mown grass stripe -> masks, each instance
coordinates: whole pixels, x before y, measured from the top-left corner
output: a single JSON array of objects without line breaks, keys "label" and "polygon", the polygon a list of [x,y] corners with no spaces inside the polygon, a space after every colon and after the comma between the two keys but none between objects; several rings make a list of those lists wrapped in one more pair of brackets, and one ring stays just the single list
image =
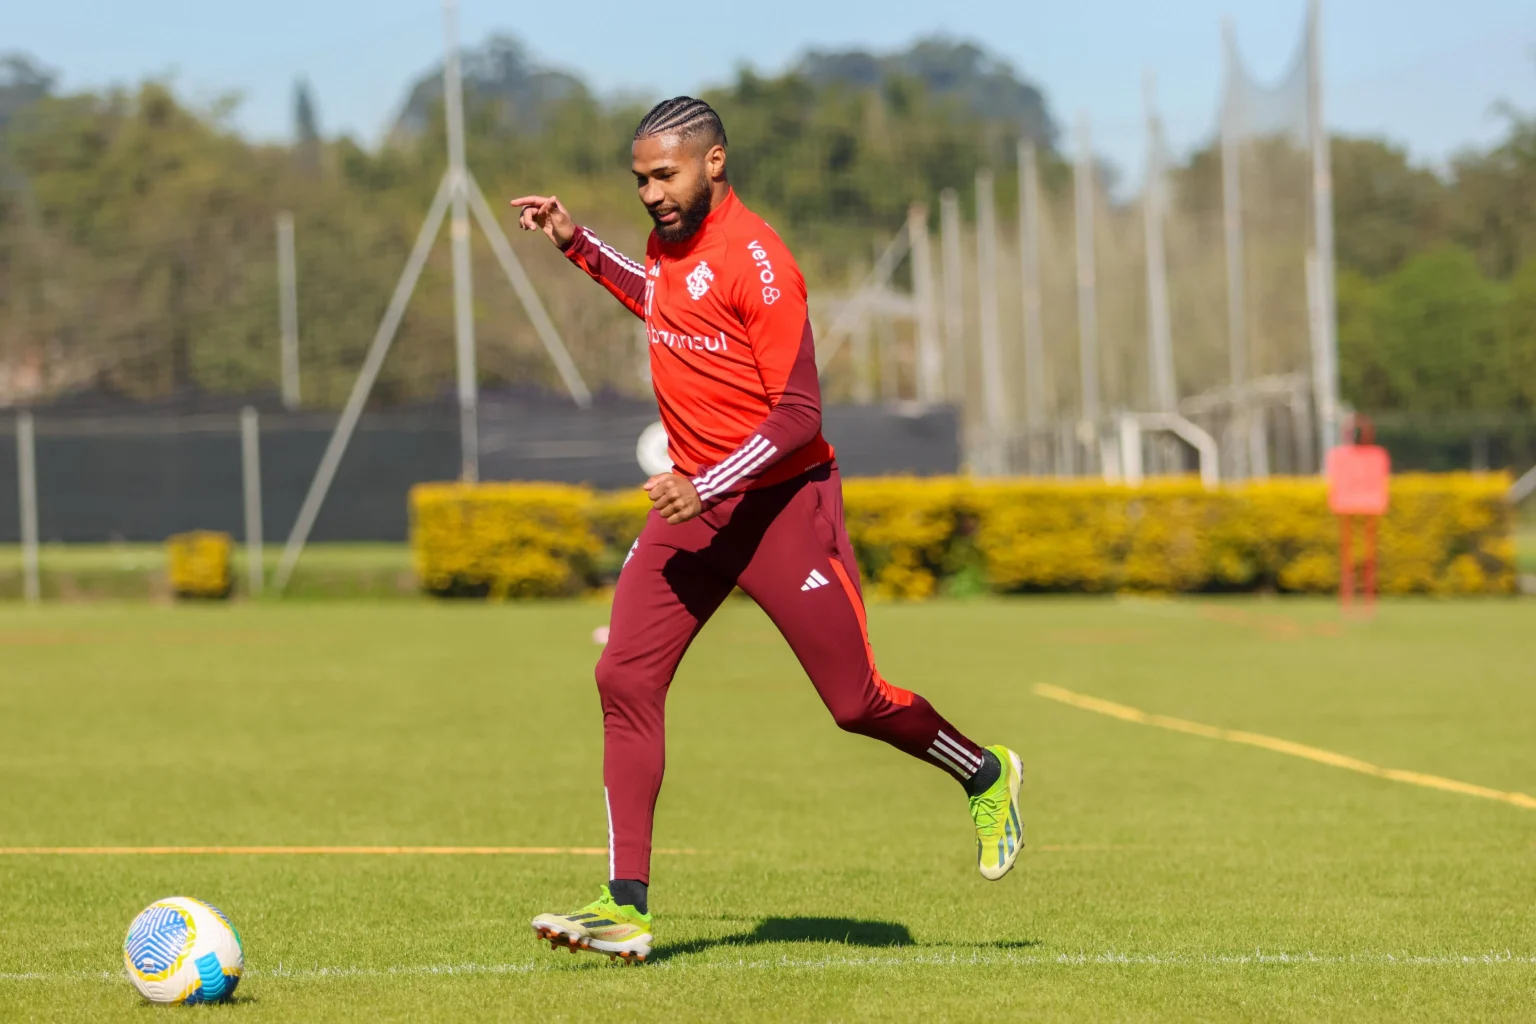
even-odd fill
[{"label": "mown grass stripe", "polygon": [[1339,753],[1261,734],[1240,730],[1232,730],[1153,713],[1047,684],[1037,684],[1033,691],[1039,696],[1086,710],[1127,721],[1200,736],[1258,747],[1379,778],[1512,804],[1519,807],[1536,810],[1536,798],[1522,792],[1508,792],[1438,776],[1401,769],[1388,769]]}]

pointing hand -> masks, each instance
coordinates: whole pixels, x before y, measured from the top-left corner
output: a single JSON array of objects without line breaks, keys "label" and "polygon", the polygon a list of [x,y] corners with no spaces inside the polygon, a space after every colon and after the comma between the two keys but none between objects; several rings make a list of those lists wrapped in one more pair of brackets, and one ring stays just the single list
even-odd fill
[{"label": "pointing hand", "polygon": [[568,212],[555,196],[544,196],[530,195],[511,200],[511,206],[522,208],[518,224],[524,230],[542,230],[551,241],[564,251],[574,238],[575,225]]}]

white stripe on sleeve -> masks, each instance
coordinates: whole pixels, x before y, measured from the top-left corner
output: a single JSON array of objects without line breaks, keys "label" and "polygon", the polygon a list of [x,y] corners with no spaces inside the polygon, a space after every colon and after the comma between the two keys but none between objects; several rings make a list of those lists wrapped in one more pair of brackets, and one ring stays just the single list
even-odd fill
[{"label": "white stripe on sleeve", "polygon": [[776,446],[770,444],[767,450],[756,456],[752,462],[717,479],[707,486],[709,498],[728,491],[744,478],[750,475],[776,454],[778,450]]},{"label": "white stripe on sleeve", "polygon": [[598,247],[602,252],[626,269],[644,278],[644,269],[633,260],[601,240],[590,231],[584,229],[584,235],[587,240]]},{"label": "white stripe on sleeve", "polygon": [[723,461],[693,480],[696,489],[702,493],[720,474],[725,473],[754,455],[769,442],[759,435],[754,435],[751,439]]}]

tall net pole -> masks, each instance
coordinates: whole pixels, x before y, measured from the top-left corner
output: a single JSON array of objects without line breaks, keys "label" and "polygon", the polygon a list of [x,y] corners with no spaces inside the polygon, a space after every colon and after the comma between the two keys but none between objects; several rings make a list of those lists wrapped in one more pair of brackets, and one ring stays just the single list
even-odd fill
[{"label": "tall net pole", "polygon": [[976,175],[978,307],[978,319],[986,438],[982,450],[986,452],[984,474],[1000,475],[1007,472],[1007,422],[1008,416],[1001,348],[998,285],[998,261],[994,177],[991,171],[983,170]]},{"label": "tall net pole", "polygon": [[878,395],[881,402],[888,405],[901,401],[899,362],[900,354],[897,350],[897,343],[891,317],[878,309],[873,311],[869,321],[874,332]]},{"label": "tall net pole", "polygon": [[[1328,389],[1326,383],[1330,378],[1327,354],[1320,339],[1325,335],[1323,300],[1324,288],[1321,281],[1321,262],[1315,247],[1308,250],[1305,258],[1306,268],[1308,331],[1312,346],[1311,378],[1314,406],[1312,427],[1321,432],[1329,425],[1330,415],[1324,408]],[[1309,447],[1318,455],[1318,472],[1325,470],[1327,453],[1339,441],[1325,437],[1317,437]]]},{"label": "tall net pole", "polygon": [[[861,405],[873,404],[875,399],[872,319],[867,307],[862,308],[851,333],[851,359],[854,369],[852,395],[855,403]],[[862,261],[855,261],[852,266],[851,278],[856,281],[864,280],[865,270]],[[863,295],[856,297],[862,303]]]},{"label": "tall net pole", "polygon": [[864,315],[853,329],[851,356],[856,369],[853,385],[853,397],[856,404],[863,405],[872,405],[876,399],[875,389],[873,351],[874,343],[871,317]]},{"label": "tall net pole", "polygon": [[1153,411],[1173,414],[1178,406],[1173,361],[1164,238],[1164,222],[1166,207],[1166,187],[1162,126],[1155,109],[1155,81],[1149,71],[1144,82],[1147,115],[1148,151],[1143,203],[1148,299],[1148,322],[1149,398]]},{"label": "tall net pole", "polygon": [[23,570],[24,600],[29,604],[36,604],[40,599],[39,538],[35,427],[31,411],[20,411],[16,417],[16,433],[20,535]]},{"label": "tall net pole", "polygon": [[290,212],[282,212],[277,219],[277,233],[280,317],[280,374],[282,403],[286,409],[295,410],[300,402],[298,316],[297,306],[294,219]]},{"label": "tall net pole", "polygon": [[930,404],[941,401],[944,394],[944,373],[928,221],[928,208],[921,204],[913,204],[908,211],[908,231],[917,322],[917,397],[920,402]]},{"label": "tall net pole", "polygon": [[526,272],[517,258],[495,216],[473,176],[465,172],[465,185],[470,206],[509,282],[512,286],[564,385],[577,406],[584,409],[591,407],[591,393],[580,374]]},{"label": "tall net pole", "polygon": [[1043,470],[1040,448],[1046,413],[1044,344],[1040,276],[1040,209],[1037,153],[1033,140],[1021,139],[1018,146],[1020,255],[1024,369],[1025,419],[1029,433],[1029,471],[1037,474]]},{"label": "tall net pole", "polygon": [[961,234],[961,216],[959,199],[955,189],[944,189],[940,195],[943,326],[947,383],[950,400],[963,408],[966,397],[966,369],[963,346],[964,328],[963,299],[963,258]]},{"label": "tall net pole", "polygon": [[457,379],[461,434],[461,479],[471,483],[478,481],[477,392],[467,176],[465,158],[461,73],[458,42],[456,0],[443,0],[446,56],[444,78],[451,198],[450,230],[452,242]]},{"label": "tall net pole", "polygon": [[1317,306],[1314,363],[1314,393],[1322,457],[1339,442],[1338,406],[1339,402],[1332,187],[1329,137],[1324,119],[1321,71],[1321,0],[1311,0],[1309,7],[1308,34],[1308,111],[1312,157],[1312,200],[1314,219],[1315,288]]},{"label": "tall net pole", "polygon": [[1232,391],[1233,444],[1229,445],[1237,478],[1247,477],[1247,451],[1248,443],[1247,352],[1240,154],[1238,137],[1240,112],[1237,105],[1237,60],[1233,24],[1229,18],[1223,24],[1225,84],[1221,115],[1221,152],[1223,192],[1223,220],[1226,260],[1229,366],[1229,380]]},{"label": "tall net pole", "polygon": [[436,238],[451,210],[458,392],[461,430],[461,478],[467,482],[478,482],[477,390],[470,254],[470,213],[474,214],[574,402],[582,409],[591,407],[590,392],[482,192],[466,167],[460,64],[455,0],[444,0],[445,59],[444,64],[445,109],[448,133],[449,165],[446,170],[305,497],[272,580],[274,590],[283,592],[303,551],[401,322]]},{"label": "tall net pole", "polygon": [[252,597],[261,595],[264,581],[263,526],[263,505],[260,468],[259,415],[254,407],[246,405],[240,413],[243,507],[247,565],[248,592]]},{"label": "tall net pole", "polygon": [[1078,120],[1078,150],[1074,168],[1077,286],[1080,368],[1081,435],[1084,443],[1092,449],[1096,448],[1100,415],[1100,388],[1097,313],[1093,178],[1091,140],[1087,117]]},{"label": "tall net pole", "polygon": [[424,221],[383,318],[371,343],[337,425],[332,434],[291,531],[272,581],[274,589],[280,593],[285,589],[305,546],[346,449],[406,311],[407,306],[447,212],[451,197],[450,182],[445,175]]}]

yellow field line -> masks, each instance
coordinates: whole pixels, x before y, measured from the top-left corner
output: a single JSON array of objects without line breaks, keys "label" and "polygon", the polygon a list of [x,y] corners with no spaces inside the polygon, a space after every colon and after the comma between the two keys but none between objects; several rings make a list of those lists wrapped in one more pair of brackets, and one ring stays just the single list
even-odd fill
[{"label": "yellow field line", "polygon": [[1507,792],[1433,775],[1399,769],[1388,769],[1342,754],[1286,740],[1246,731],[1226,729],[1163,715],[1149,713],[1136,708],[1078,693],[1048,684],[1036,684],[1033,691],[1039,696],[1086,710],[1132,722],[1210,738],[1249,745],[1310,760],[1367,775],[1419,786],[1509,803],[1523,808],[1536,810],[1536,798],[1521,792]]},{"label": "yellow field line", "polygon": [[[478,855],[566,855],[599,856],[609,854],[606,848],[586,847],[398,846],[119,846],[115,847],[0,847],[0,855],[98,855],[113,856],[136,855],[445,855],[449,856]],[[695,851],[658,849],[657,854],[690,854]]]}]

